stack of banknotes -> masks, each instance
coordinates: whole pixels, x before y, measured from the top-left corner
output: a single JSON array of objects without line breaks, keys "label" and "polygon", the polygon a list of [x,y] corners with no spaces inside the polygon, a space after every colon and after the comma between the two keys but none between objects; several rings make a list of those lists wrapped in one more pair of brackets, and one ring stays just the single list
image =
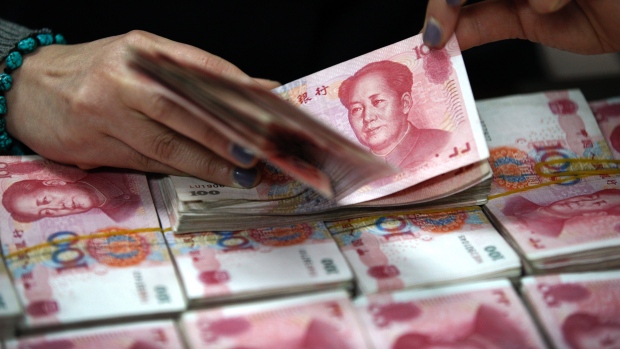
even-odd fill
[{"label": "stack of banknotes", "polygon": [[180,326],[191,348],[300,348],[316,349],[323,348],[369,348],[367,337],[348,294],[343,291],[330,291],[266,301],[219,307],[190,311],[183,314],[180,320]]},{"label": "stack of banknotes", "polygon": [[[491,155],[489,161],[494,175],[489,201],[484,207],[490,218],[525,260],[524,266],[530,273],[572,271],[602,269],[620,266],[620,188],[618,172],[618,161],[613,159],[609,146],[613,142],[602,133],[599,123],[606,128],[618,127],[611,122],[620,118],[612,103],[597,102],[599,124],[580,90],[567,90],[514,96],[478,101],[477,105],[484,124]],[[512,127],[506,127],[506,120],[510,120]]]},{"label": "stack of banknotes", "polygon": [[556,348],[615,348],[620,344],[620,270],[607,271],[529,276],[523,278],[521,287],[524,300],[528,303],[550,343]]},{"label": "stack of banknotes", "polygon": [[497,279],[487,281],[461,284],[430,289],[408,290],[371,295],[357,298],[354,303],[371,340],[374,348],[408,349],[413,348],[489,348],[516,349],[538,349],[547,347],[531,316],[511,283],[505,279]]},{"label": "stack of banknotes", "polygon": [[475,206],[445,211],[426,213],[406,213],[395,215],[362,218],[326,223],[355,274],[359,293],[367,294],[411,288],[432,287],[440,285],[483,279],[503,277],[508,278],[518,278],[521,274],[521,263],[519,257],[487,219],[480,207]]},{"label": "stack of banknotes", "polygon": [[[259,165],[263,177],[261,184],[251,189],[230,188],[188,177],[170,176],[162,178],[160,185],[173,228],[178,233],[212,230],[235,230],[270,227],[316,220],[329,220],[358,217],[429,206],[443,208],[483,204],[487,198],[491,172],[486,160],[489,154],[459,47],[454,37],[443,50],[429,50],[418,35],[315,73],[277,88],[272,93],[281,97],[277,101],[307,114],[307,126],[299,119],[301,129],[311,130],[321,124],[339,136],[339,144],[351,144],[347,147],[328,144],[321,132],[311,132],[317,142],[324,142],[328,147],[320,153],[327,159],[335,148],[339,157],[352,158],[357,156],[346,149],[361,149],[379,165],[354,167],[337,159],[339,166],[349,168],[344,177],[341,169],[328,171],[334,196],[326,196],[325,192],[283,165],[280,158],[255,145],[245,144],[266,160]],[[209,116],[216,111],[209,109],[211,96],[190,96],[182,91],[189,81],[213,80],[209,77],[166,78],[174,74],[161,65],[151,65],[147,73],[168,88],[172,98],[218,126]],[[273,128],[280,130],[285,128],[267,110],[253,123],[261,137]],[[305,132],[290,132],[287,147],[296,150],[302,147],[308,154],[321,147],[308,147]],[[371,180],[367,183],[351,183],[352,171],[357,178]],[[312,166],[301,172],[316,172]],[[242,141],[231,134],[230,139]]]},{"label": "stack of banknotes", "polygon": [[323,222],[302,223],[285,227],[231,231],[216,231],[182,234],[177,235],[171,230],[161,194],[158,188],[159,182],[154,178],[150,178],[149,182],[162,227],[190,306],[194,306],[277,296],[328,289],[338,289],[349,290],[353,289],[353,275],[344,257]]},{"label": "stack of banknotes", "polygon": [[63,327],[69,325],[106,322],[128,319],[177,314],[186,309],[186,301],[155,210],[145,174],[108,170],[86,172],[73,167],[55,164],[37,156],[11,157],[0,157],[3,173],[0,183],[2,190],[2,206],[0,210],[0,239],[2,243],[2,253],[24,313],[19,328],[24,332]]},{"label": "stack of banknotes", "polygon": [[112,324],[89,328],[77,329],[72,329],[44,334],[35,335],[17,339],[8,340],[3,348],[10,349],[23,349],[27,348],[36,349],[113,349],[185,349],[186,345],[175,321],[171,319],[151,320],[140,322],[121,324]]}]

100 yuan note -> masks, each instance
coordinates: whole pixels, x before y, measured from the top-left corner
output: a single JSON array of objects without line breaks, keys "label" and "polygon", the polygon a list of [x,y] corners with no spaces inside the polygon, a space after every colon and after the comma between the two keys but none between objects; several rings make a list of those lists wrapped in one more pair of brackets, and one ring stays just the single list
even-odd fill
[{"label": "100 yuan note", "polygon": [[6,349],[133,349],[185,349],[184,343],[175,324],[171,319],[145,322],[103,326],[88,329],[70,330],[33,336],[21,337],[7,342]]},{"label": "100 yuan note", "polygon": [[[491,196],[527,188],[558,179],[565,172],[601,169],[602,164],[591,164],[577,161],[581,159],[612,159],[607,143],[585,98],[579,90],[560,90],[487,99],[476,102],[484,127],[490,152],[489,163],[493,171],[493,181],[491,189]],[[540,173],[536,173],[536,165],[548,161],[566,159],[570,161],[562,163],[539,166]],[[557,176],[545,177],[540,174],[557,174]]]},{"label": "100 yuan note", "polygon": [[[237,231],[205,232],[177,235],[170,231],[166,231],[165,235],[183,284],[188,300],[197,303],[211,303],[222,300],[263,297],[270,295],[348,286],[352,281],[353,275],[326,227],[322,222],[314,222],[268,229],[252,229]],[[151,178],[149,183],[162,228],[168,230],[170,226],[157,179]]]},{"label": "100 yuan note", "polygon": [[417,35],[296,80],[274,90],[278,94],[357,144],[363,146],[389,164],[400,169],[398,174],[373,182],[344,197],[337,198],[340,204],[346,205],[365,201],[391,194],[431,178],[487,158],[488,153],[459,47],[454,36],[442,50],[431,50],[423,44],[422,35]]},{"label": "100 yuan note", "polygon": [[[531,261],[557,258],[553,264],[547,262],[547,267],[554,265],[558,267],[570,265],[574,262],[567,258],[571,255],[591,251],[605,251],[594,257],[599,260],[607,258],[616,260],[620,257],[617,252],[620,245],[620,176],[591,176],[571,185],[556,184],[489,200],[485,207],[499,226],[516,244],[525,257]],[[587,259],[581,263],[593,262]]]},{"label": "100 yuan note", "polygon": [[593,101],[589,103],[590,106],[595,116],[602,133],[607,141],[613,156],[615,159],[620,160],[620,95],[619,97],[611,98],[605,100]]},{"label": "100 yuan note", "polygon": [[220,307],[186,312],[181,317],[180,325],[191,349],[212,348],[297,349],[321,349],[325,348],[352,349],[361,349],[368,348],[365,335],[348,295],[343,291],[332,291],[266,301]]},{"label": "100 yuan note", "polygon": [[488,277],[520,275],[520,262],[518,256],[489,222],[480,208],[473,208],[431,213],[407,213],[326,223],[355,273],[358,284],[364,294],[457,282]]},{"label": "100 yuan note", "polygon": [[555,348],[591,349],[598,348],[618,348],[620,344],[620,271],[613,271],[557,274],[522,278],[522,293],[538,318],[541,325]]},{"label": "100 yuan note", "polygon": [[353,278],[347,263],[323,223],[315,222],[274,228],[195,233],[176,236],[170,231],[166,236],[189,299],[193,302],[213,302],[225,299],[250,298],[312,290],[349,286]]},{"label": "100 yuan note", "polygon": [[546,347],[531,318],[511,284],[505,279],[474,283],[468,283],[432,289],[399,291],[392,293],[384,293],[358,298],[354,303],[373,343],[375,349],[448,348],[540,349]]},{"label": "100 yuan note", "polygon": [[0,162],[5,171],[0,179],[0,191],[3,203],[0,209],[0,235],[3,251],[19,297],[25,311],[24,328],[30,328],[143,315],[181,312],[185,307],[185,301],[165,241],[161,232],[145,176],[140,173],[111,171],[85,171],[51,162],[37,156],[27,157],[0,157]]}]

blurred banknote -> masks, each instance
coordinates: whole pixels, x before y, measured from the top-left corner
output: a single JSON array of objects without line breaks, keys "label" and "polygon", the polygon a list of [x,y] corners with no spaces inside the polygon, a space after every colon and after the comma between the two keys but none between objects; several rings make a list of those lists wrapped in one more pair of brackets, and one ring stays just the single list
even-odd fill
[{"label": "blurred banknote", "polygon": [[366,218],[326,223],[351,266],[355,274],[359,288],[365,294],[416,287],[427,287],[478,279],[501,277],[518,277],[521,272],[521,264],[518,256],[490,223],[479,207],[472,207],[444,212],[426,213],[414,213]]},{"label": "blurred banknote", "polygon": [[86,329],[75,329],[40,335],[25,336],[7,342],[6,349],[130,349],[184,349],[183,340],[173,320],[158,320],[138,323],[129,323],[103,326]]},{"label": "blurred banknote", "polygon": [[36,156],[28,157],[0,157],[0,162],[6,171],[0,179],[2,202],[0,209],[0,234],[3,252],[20,300],[25,309],[24,329],[62,325],[80,322],[98,322],[117,318],[176,313],[185,309],[185,300],[159,224],[144,174],[106,170],[85,172],[76,168],[53,163]]},{"label": "blurred banknote", "polygon": [[18,301],[10,275],[8,274],[3,261],[0,258],[0,338],[6,338],[14,336],[15,327],[23,313],[20,303]]},{"label": "blurred banknote", "polygon": [[391,293],[383,293],[357,298],[354,303],[376,349],[447,348],[537,349],[546,347],[530,315],[509,281],[502,279],[490,281],[469,283],[430,289],[399,291]]},{"label": "blurred banknote", "polygon": [[610,147],[614,158],[620,160],[620,97],[616,97],[603,100],[593,101],[589,103],[601,130]]},{"label": "blurred banknote", "polygon": [[293,349],[324,349],[328,348],[349,349],[368,349],[366,337],[347,293],[343,291],[332,291],[267,301],[234,305],[186,312],[181,317],[180,326],[185,335],[190,348],[216,348]]},{"label": "blurred banknote", "polygon": [[620,270],[580,273],[570,273],[539,276],[529,276],[522,279],[522,291],[524,298],[529,304],[545,332],[555,348],[589,349],[598,348],[620,348]]},{"label": "blurred banknote", "polygon": [[[225,216],[285,216],[289,224],[295,215],[314,215],[316,219],[322,219],[330,212],[348,206],[370,202],[363,206],[378,207],[406,205],[439,199],[473,187],[490,176],[490,168],[484,162],[488,157],[488,151],[458,45],[454,37],[443,50],[429,50],[418,35],[312,74],[273,90],[273,97],[278,96],[289,107],[309,115],[312,122],[325,127],[382,163],[368,173],[383,175],[361,186],[357,185],[357,178],[370,179],[369,174],[344,162],[338,163],[331,176],[336,195],[330,200],[298,182],[297,178],[266,156],[266,162],[260,165],[264,181],[253,189],[227,188],[192,178],[171,176],[162,182],[164,197],[172,216],[174,229],[179,232],[189,232],[193,229],[224,230],[231,227],[216,221]],[[313,133],[314,126],[303,126],[311,132],[309,138],[321,143],[321,133]],[[295,137],[279,139],[292,149],[298,148]],[[398,174],[386,175],[382,168],[399,168]],[[250,219],[255,224],[269,226],[260,220]],[[330,158],[331,149],[323,152]],[[342,157],[353,157],[342,151]]]}]

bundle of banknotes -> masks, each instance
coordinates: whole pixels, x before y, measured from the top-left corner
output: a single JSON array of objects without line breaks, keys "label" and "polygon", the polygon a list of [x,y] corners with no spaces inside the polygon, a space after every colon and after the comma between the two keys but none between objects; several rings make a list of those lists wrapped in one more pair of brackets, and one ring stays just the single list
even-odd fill
[{"label": "bundle of banknotes", "polygon": [[479,206],[427,213],[406,213],[395,215],[362,218],[326,223],[355,274],[359,293],[367,294],[411,288],[430,287],[447,284],[483,279],[503,277],[508,278],[518,278],[521,274],[521,263],[519,257],[487,219]]},{"label": "bundle of banknotes", "polygon": [[166,314],[177,314],[186,309],[186,301],[155,210],[145,174],[125,171],[106,170],[86,172],[73,167],[59,165],[37,156],[11,157],[0,157],[3,174],[0,180],[2,191],[2,206],[0,210],[0,238],[3,256],[24,313],[19,326],[23,332],[62,327],[73,324],[96,323]]},{"label": "bundle of banknotes", "polygon": [[324,223],[320,222],[302,223],[285,227],[231,231],[210,231],[177,235],[172,231],[158,186],[159,182],[154,178],[150,178],[149,182],[162,227],[190,306],[204,305],[293,294],[328,289],[338,289],[349,290],[353,289],[353,275],[344,257],[340,252],[336,243],[332,238]]},{"label": "bundle of banknotes", "polygon": [[558,274],[523,277],[521,288],[524,299],[528,304],[546,336],[554,348],[615,348],[620,344],[620,270],[608,271]]},{"label": "bundle of banknotes", "polygon": [[[358,217],[429,206],[443,208],[483,204],[487,197],[491,172],[486,160],[489,154],[459,47],[454,37],[443,50],[429,50],[418,35],[288,83],[270,92],[269,98],[261,99],[252,93],[254,88],[235,88],[231,81],[218,91],[216,78],[184,71],[164,57],[139,56],[137,63],[140,70],[167,89],[170,98],[205,119],[229,138],[255,152],[265,161],[258,166],[264,178],[257,187],[250,189],[231,188],[189,177],[169,176],[162,178],[160,185],[173,228],[178,233],[212,230],[236,230],[294,224],[311,220],[329,220]],[[315,172],[324,172],[333,189],[333,195],[327,196],[325,186],[312,179],[305,180],[298,170],[312,177]],[[306,158],[321,157],[322,167],[313,160],[294,160],[298,167],[285,165],[295,155],[283,156],[285,150],[310,154]],[[304,114],[288,116],[296,122],[292,126],[278,120],[290,110]],[[234,116],[214,121],[212,116],[221,110],[215,107],[223,108],[222,114]],[[366,162],[354,160],[361,157],[360,152],[370,158]],[[256,102],[264,109],[253,108]],[[285,147],[278,145],[286,139]],[[245,138],[252,139],[252,145]]]},{"label": "bundle of banknotes", "polygon": [[[611,121],[619,119],[617,109],[612,102],[595,102],[598,119],[594,115],[587,101],[579,90],[567,90],[514,96],[478,101],[477,105],[487,133],[491,156],[489,162],[493,170],[493,180],[489,201],[484,207],[490,218],[516,249],[524,258],[527,271],[533,273],[603,269],[620,266],[620,191],[617,159],[613,159],[609,145],[615,141],[606,138],[614,132],[602,133],[601,129],[618,128]],[[512,127],[506,127],[506,120],[511,120]]]}]

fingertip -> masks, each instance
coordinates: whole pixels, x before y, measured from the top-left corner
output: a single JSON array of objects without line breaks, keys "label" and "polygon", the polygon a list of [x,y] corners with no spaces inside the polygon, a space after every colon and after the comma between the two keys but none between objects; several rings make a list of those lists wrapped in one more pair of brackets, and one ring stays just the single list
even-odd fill
[{"label": "fingertip", "polygon": [[529,3],[533,10],[541,14],[551,13],[559,10],[569,3],[572,0],[556,0],[552,1],[546,0],[530,0]]},{"label": "fingertip", "polygon": [[254,80],[255,80],[262,86],[268,89],[273,89],[281,86],[282,85],[280,82],[272,80],[259,78],[255,78]]},{"label": "fingertip", "polygon": [[429,17],[424,26],[423,31],[423,42],[428,46],[434,48],[439,48],[442,42],[442,38],[443,30],[441,24],[433,17]]},{"label": "fingertip", "polygon": [[247,169],[238,167],[233,170],[232,177],[232,183],[234,187],[248,189],[255,187],[260,181],[261,177],[259,172],[257,168],[255,167]]},{"label": "fingertip", "polygon": [[449,6],[456,7],[461,5],[466,1],[462,0],[446,0],[446,2]]},{"label": "fingertip", "polygon": [[235,143],[231,143],[229,148],[229,152],[234,159],[238,162],[238,164],[246,168],[250,167],[256,164],[257,160],[253,153],[249,150],[243,147],[242,147]]}]

